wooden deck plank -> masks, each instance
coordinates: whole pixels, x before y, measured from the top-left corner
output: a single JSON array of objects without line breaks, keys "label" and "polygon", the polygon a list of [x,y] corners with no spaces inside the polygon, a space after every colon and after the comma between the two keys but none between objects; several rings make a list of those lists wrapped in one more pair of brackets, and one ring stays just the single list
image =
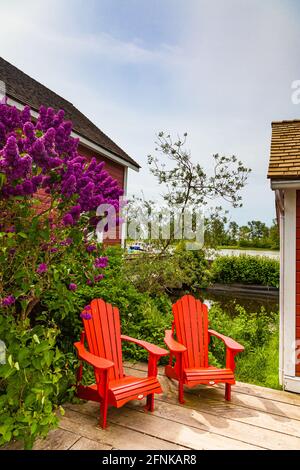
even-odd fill
[{"label": "wooden deck plank", "polygon": [[[33,448],[33,450],[67,450],[73,445],[82,437],[73,430],[66,430],[58,428],[50,431],[45,439],[40,438],[35,441]],[[5,445],[0,447],[0,450],[23,450],[24,446],[22,441],[18,440],[17,441],[13,441]]]},{"label": "wooden deck plank", "polygon": [[112,447],[101,443],[94,440],[88,439],[84,437],[82,437],[68,450],[110,450],[113,448]]},{"label": "wooden deck plank", "polygon": [[[213,395],[212,393],[209,398],[201,391],[197,393],[185,393],[185,405],[200,412],[205,412],[215,416],[233,420],[243,423],[252,425],[258,428],[262,428],[300,438],[300,428],[299,421],[288,417],[277,414],[271,413],[267,410],[260,410],[242,406],[225,401],[223,397],[216,388]],[[168,401],[174,403],[178,403],[176,395],[174,395],[173,390],[169,391],[167,387],[173,387],[174,384],[169,382],[168,384],[164,384],[164,393],[161,397],[164,401]]]},{"label": "wooden deck plank", "polygon": [[[299,426],[300,412],[300,407],[279,402],[275,402],[254,396],[239,394],[232,392],[232,398],[230,402],[225,401],[224,396],[224,391],[216,387],[195,387],[194,389],[188,390],[185,394],[186,403],[190,401],[195,404],[195,398],[201,402],[201,408],[205,407],[209,411],[214,412],[214,410],[227,412],[231,410],[239,410],[242,417],[245,414],[256,411],[273,415],[273,420],[277,420],[277,417],[282,423],[282,418],[286,420],[290,419],[294,421],[294,426]],[[160,378],[164,391],[163,396],[172,401],[177,400],[176,382],[165,378]]]},{"label": "wooden deck plank", "polygon": [[234,386],[238,392],[271,400],[294,405],[299,406],[300,404],[300,395],[294,393],[281,390],[272,389],[252,384],[248,384],[237,382]]},{"label": "wooden deck plank", "polygon": [[[264,398],[257,395],[252,395],[238,392],[236,386],[232,386],[232,397],[231,402],[226,402],[224,399],[224,387],[218,386],[211,387],[200,385],[192,389],[185,388],[185,393],[196,395],[202,400],[206,401],[210,399],[219,401],[224,408],[227,409],[236,405],[254,410],[263,411],[272,414],[296,420],[300,420],[300,401],[299,405],[287,403],[280,401],[276,401]],[[165,395],[168,391],[168,396],[177,396],[177,385],[176,381],[172,381],[162,374],[159,378]],[[126,367],[125,372],[131,375],[135,373],[138,376],[143,376],[145,372],[138,369],[134,369]],[[208,404],[211,405],[210,401]]]},{"label": "wooden deck plank", "polygon": [[49,432],[49,433],[45,439],[38,439],[34,445],[33,450],[68,450],[72,446],[79,440],[81,436],[77,433],[73,431],[72,432],[65,430],[61,429],[57,429]]},{"label": "wooden deck plank", "polygon": [[[40,439],[36,441],[34,449],[68,449],[77,450],[86,449],[96,450],[131,449],[173,450],[185,449],[300,449],[300,396],[282,391],[268,389],[254,385],[237,383],[233,388],[231,402],[224,401],[224,387],[219,385],[214,387],[200,386],[186,390],[185,396],[186,402],[184,406],[177,402],[177,383],[164,376],[164,369],[160,366],[159,377],[164,393],[156,397],[154,413],[145,413],[143,408],[144,402],[131,402],[121,409],[110,408],[108,415],[109,428],[104,430],[98,427],[99,403],[65,404],[66,415],[60,418],[59,429],[51,431],[45,440]],[[147,375],[147,363],[130,364],[126,363],[125,372],[130,375],[143,376]],[[18,449],[23,447],[20,442],[14,442],[0,449]]]},{"label": "wooden deck plank", "polygon": [[[189,408],[178,404],[176,400],[170,402],[170,398],[161,397],[156,399],[156,406],[153,414],[162,419],[161,424],[157,423],[157,428],[168,429],[173,426],[173,422],[181,424],[207,432],[213,435],[223,436],[245,444],[249,444],[258,448],[271,449],[278,450],[299,448],[300,443],[300,439],[292,435],[287,435],[278,431],[274,431],[267,428],[260,428],[252,424],[240,422],[236,420],[221,416],[217,409],[212,413],[203,411],[203,403],[198,401],[194,405]],[[80,412],[88,414],[92,416],[98,411],[93,403],[87,403],[80,406]],[[138,411],[143,414],[143,405],[139,402],[133,402],[127,405],[128,408]],[[208,406],[208,412],[213,407],[213,403]],[[172,421],[171,425],[162,421]],[[214,440],[214,445],[216,445],[217,436]],[[143,420],[148,419],[144,414]],[[116,415],[120,410],[115,411]]]},{"label": "wooden deck plank", "polygon": [[[143,404],[136,402],[134,406],[127,406],[120,409],[111,409],[109,413],[109,421],[115,424],[120,424],[129,430],[137,430],[158,439],[162,439],[176,444],[188,447],[192,449],[237,449],[249,449],[253,450],[262,448],[237,439],[237,432],[234,438],[229,438],[222,434],[222,430],[217,433],[212,433],[207,425],[203,425],[195,418],[190,410],[171,405],[166,405],[168,411],[163,410],[165,403],[157,403],[157,407],[161,410],[154,413],[147,413],[143,411]],[[81,405],[80,412],[92,416],[97,412],[97,408],[94,403],[90,402]],[[176,418],[176,414],[179,410],[182,420]],[[70,405],[71,409],[74,409],[74,405]],[[169,419],[172,415],[173,420]]]},{"label": "wooden deck plank", "polygon": [[97,413],[94,413],[93,417],[73,410],[67,407],[65,415],[61,420],[59,428],[70,431],[76,430],[81,436],[116,449],[126,450],[137,450],[141,449],[158,450],[183,450],[188,447],[172,444],[170,442],[152,437],[132,429],[130,431],[123,425],[117,425],[110,422],[108,428],[105,430],[98,428],[98,416],[99,410],[97,406]]},{"label": "wooden deck plank", "polygon": [[[232,397],[229,405],[236,406],[234,405],[247,408],[254,409],[276,415],[297,420],[300,420],[300,406],[295,404],[291,404],[279,401],[276,401],[253,395],[246,394],[238,392],[234,385],[232,391]],[[224,388],[204,387],[199,387],[189,391],[192,393],[197,395],[202,398],[224,401]]]},{"label": "wooden deck plank", "polygon": [[205,412],[200,408],[198,412],[195,408],[184,408],[180,405],[174,404],[172,409],[170,402],[157,400],[154,415],[163,416],[167,419],[174,420],[184,423],[189,426],[193,426],[201,428],[206,428],[209,432],[223,436],[256,446],[261,448],[268,449],[278,450],[299,448],[300,443],[300,439],[292,435],[287,435],[280,432],[258,427],[252,424],[237,421],[223,417],[217,414],[213,414]]},{"label": "wooden deck plank", "polygon": [[[296,406],[300,406],[300,395],[294,393],[281,390],[272,389],[252,384],[247,384],[238,382],[232,387],[232,391],[240,394],[247,395],[277,402],[279,402]],[[125,368],[128,374],[134,375],[139,373],[142,374],[147,372],[147,363],[131,363],[127,361],[125,363]],[[165,377],[164,371],[164,367],[159,366],[159,380],[161,377]],[[224,389],[224,385],[219,385],[215,387],[208,387],[203,386],[203,389],[208,389],[217,388]],[[193,392],[193,389],[188,390]]]},{"label": "wooden deck plank", "polygon": [[167,440],[171,443],[184,446],[194,450],[224,450],[228,449],[235,450],[254,450],[259,448],[250,444],[242,442],[215,434],[213,434],[209,431],[185,425],[181,423],[172,422],[172,426],[169,426],[170,421],[162,422],[161,419],[153,414],[142,414],[136,411],[125,408],[121,414],[114,413],[110,420],[116,424],[122,424],[130,429],[137,429],[141,431],[146,430],[147,434],[157,438]]}]

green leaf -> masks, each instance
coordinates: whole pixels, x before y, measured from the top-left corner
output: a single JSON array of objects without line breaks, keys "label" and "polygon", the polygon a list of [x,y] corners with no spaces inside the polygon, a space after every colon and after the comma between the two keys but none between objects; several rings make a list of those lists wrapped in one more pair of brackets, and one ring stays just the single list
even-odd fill
[{"label": "green leaf", "polygon": [[36,433],[37,427],[37,423],[36,421],[32,423],[30,428],[31,432],[32,435]]},{"label": "green leaf", "polygon": [[36,343],[40,344],[40,341],[37,335],[35,334],[33,335],[33,339]]},{"label": "green leaf", "polygon": [[27,239],[28,237],[26,233],[22,232],[18,232],[18,236],[20,236],[22,238]]}]

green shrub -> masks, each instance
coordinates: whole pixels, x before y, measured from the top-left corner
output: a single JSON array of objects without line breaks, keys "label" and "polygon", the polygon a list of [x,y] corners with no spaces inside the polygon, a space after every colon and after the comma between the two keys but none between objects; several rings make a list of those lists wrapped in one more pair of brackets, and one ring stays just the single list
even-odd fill
[{"label": "green shrub", "polygon": [[187,288],[193,292],[200,288],[206,288],[210,280],[209,264],[205,257],[205,253],[202,249],[194,250],[186,250],[186,242],[180,242],[177,246],[172,254],[157,255],[141,254],[129,259],[125,265],[125,274],[139,292],[145,292],[151,295],[162,294],[176,289]]},{"label": "green shrub", "polygon": [[209,263],[206,258],[204,250],[186,250],[185,243],[181,242],[177,247],[175,253],[175,257],[178,263],[181,275],[181,283],[191,291],[194,292],[201,288],[205,288],[209,285],[211,276],[209,268]]},{"label": "green shrub", "polygon": [[128,279],[130,283],[134,285],[139,292],[144,292],[153,295],[159,295],[176,288],[181,288],[182,282],[182,274],[177,257],[167,254],[161,255],[143,254],[141,253],[127,260],[124,267],[125,269],[125,275]]},{"label": "green shrub", "polygon": [[244,255],[240,255],[238,256],[220,256],[215,259],[212,264],[211,269],[212,278],[213,282],[228,284],[235,283],[259,285],[266,286],[279,287],[279,261],[265,257]]},{"label": "green shrub", "polygon": [[48,328],[40,325],[28,330],[28,323],[16,323],[14,318],[0,316],[0,337],[6,346],[6,363],[0,366],[0,446],[14,439],[23,441],[26,450],[32,447],[35,438],[46,436],[49,430],[57,426],[58,420],[55,411],[59,408],[62,413],[61,403],[72,396],[72,388],[69,384],[74,383],[73,373],[76,360],[72,354],[65,355],[60,352],[56,345],[56,338],[59,331],[55,328]]},{"label": "green shrub", "polygon": [[[236,306],[236,316],[233,317],[226,314],[219,306],[215,305],[210,308],[209,313],[210,327],[221,333],[231,337],[240,343],[245,347],[245,351],[236,355],[236,378],[241,381],[274,388],[280,388],[278,378],[279,356],[279,317],[278,313],[268,314],[262,309],[259,313],[248,313],[240,306]],[[223,342],[213,337],[210,348],[217,364],[220,366],[225,366],[225,350]]]},{"label": "green shrub", "polygon": [[[73,351],[73,342],[79,339],[82,328],[82,321],[80,317],[80,313],[84,306],[90,303],[91,299],[100,298],[118,307],[120,311],[121,325],[124,334],[148,341],[163,346],[164,330],[171,326],[171,302],[165,294],[150,295],[144,292],[139,292],[126,276],[123,266],[122,257],[122,249],[111,247],[106,250],[105,254],[109,259],[109,265],[105,270],[105,277],[94,286],[80,285],[66,304],[62,307],[63,301],[55,290],[50,290],[44,298],[43,307],[53,321],[59,326],[61,333],[58,339],[59,347],[66,351]],[[147,358],[147,353],[142,349],[129,344],[123,343],[124,357],[138,360]]]}]

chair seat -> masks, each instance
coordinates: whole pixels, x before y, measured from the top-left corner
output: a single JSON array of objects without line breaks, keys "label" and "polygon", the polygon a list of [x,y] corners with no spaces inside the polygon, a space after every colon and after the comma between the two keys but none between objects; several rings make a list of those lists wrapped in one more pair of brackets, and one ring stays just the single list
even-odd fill
[{"label": "chair seat", "polygon": [[141,400],[145,397],[150,394],[157,393],[162,393],[162,390],[157,378],[155,377],[146,377],[142,378],[131,376],[126,376],[121,379],[113,380],[110,381],[108,386],[111,399],[115,402],[115,406],[118,408],[122,406],[127,402],[131,400],[137,399]]},{"label": "chair seat", "polygon": [[190,386],[198,384],[204,384],[213,385],[217,383],[224,383],[235,384],[234,374],[232,370],[227,368],[223,369],[210,366],[206,368],[189,369],[187,368],[184,369],[185,383]]}]

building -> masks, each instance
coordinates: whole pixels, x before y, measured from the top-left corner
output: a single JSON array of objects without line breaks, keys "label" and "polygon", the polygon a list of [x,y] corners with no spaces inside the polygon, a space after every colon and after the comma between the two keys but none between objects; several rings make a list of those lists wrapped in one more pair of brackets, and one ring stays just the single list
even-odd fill
[{"label": "building", "polygon": [[300,120],[273,122],[270,159],[268,173],[272,188],[275,192],[276,208],[280,229],[280,340],[280,380],[285,390],[296,392],[300,393]]},{"label": "building", "polygon": [[[0,57],[0,81],[4,82],[7,100],[7,104],[14,106],[21,110],[25,105],[29,105],[32,111],[32,116],[35,117],[41,105],[51,107],[57,111],[62,108],[65,112],[65,118],[72,121],[73,125],[73,129],[72,136],[80,139],[80,143],[78,149],[80,154],[88,158],[95,157],[101,161],[105,161],[105,168],[113,178],[117,180],[120,187],[124,189],[125,195],[127,190],[127,177],[128,169],[139,171],[140,165],[135,161],[121,148],[105,134],[83,114],[71,103],[65,99],[61,97],[8,62]],[[108,243],[119,243],[121,237],[118,230],[117,240],[107,240]]]}]

